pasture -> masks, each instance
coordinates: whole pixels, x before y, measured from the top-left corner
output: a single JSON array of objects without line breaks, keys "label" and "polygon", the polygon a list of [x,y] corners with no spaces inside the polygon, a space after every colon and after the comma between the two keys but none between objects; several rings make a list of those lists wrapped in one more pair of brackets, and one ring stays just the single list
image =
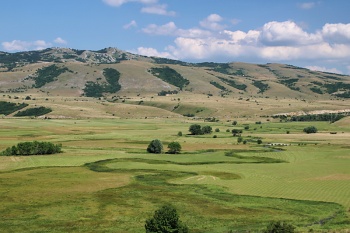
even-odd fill
[{"label": "pasture", "polygon": [[[347,118],[332,124],[325,122],[278,122],[262,120],[262,124],[256,124],[245,119],[238,119],[238,126],[232,126],[231,122],[210,122],[196,121],[185,118],[127,119],[17,119],[5,118],[0,120],[0,150],[24,141],[48,141],[62,144],[63,153],[49,156],[18,156],[0,157],[0,232],[144,232],[144,223],[158,207],[165,203],[171,203],[178,209],[181,220],[189,226],[191,232],[239,232],[250,231],[257,232],[265,227],[271,220],[281,220],[294,224],[300,232],[348,232],[350,228],[350,127]],[[155,138],[161,139],[166,152],[168,142],[177,141],[182,145],[182,154],[146,154],[147,145]],[[211,126],[220,130],[209,135],[189,136],[188,127],[195,123]],[[250,127],[242,135],[248,144],[237,143],[237,138],[225,130],[236,128],[243,129],[248,123]],[[315,134],[302,133],[303,128],[311,125],[317,126],[319,132]],[[289,146],[266,147],[266,143],[283,143]],[[258,138],[264,142],[260,146],[255,142]],[[177,136],[180,130],[184,136]]]}]

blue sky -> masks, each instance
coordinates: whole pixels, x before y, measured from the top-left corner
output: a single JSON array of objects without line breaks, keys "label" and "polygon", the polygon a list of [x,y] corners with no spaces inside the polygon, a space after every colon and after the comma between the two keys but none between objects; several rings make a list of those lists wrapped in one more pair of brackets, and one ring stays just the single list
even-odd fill
[{"label": "blue sky", "polygon": [[123,50],[144,55],[164,57],[192,62],[210,61],[215,62],[233,62],[238,61],[256,63],[278,62],[324,71],[350,74],[350,0],[322,0],[318,1],[278,0],[125,0],[1,0],[0,29],[0,51],[12,52],[41,49],[49,47],[64,47],[80,49],[98,50],[107,47],[116,47]]}]

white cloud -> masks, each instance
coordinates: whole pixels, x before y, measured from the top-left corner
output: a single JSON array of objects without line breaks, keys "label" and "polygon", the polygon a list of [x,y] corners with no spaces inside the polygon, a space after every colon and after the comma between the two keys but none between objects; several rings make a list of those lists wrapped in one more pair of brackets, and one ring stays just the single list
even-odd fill
[{"label": "white cloud", "polygon": [[137,50],[137,53],[141,55],[147,56],[162,57],[174,59],[174,58],[170,53],[166,52],[158,52],[156,49],[152,48],[139,47]]},{"label": "white cloud", "polygon": [[52,44],[43,40],[39,40],[31,42],[18,40],[14,40],[10,42],[3,42],[2,45],[5,51],[22,51],[35,50],[39,50],[47,48],[52,46]]},{"label": "white cloud", "polygon": [[325,24],[322,29],[322,34],[325,40],[326,40],[332,43],[343,43],[350,44],[350,22],[349,24],[345,24],[340,23],[336,24]]},{"label": "white cloud", "polygon": [[307,10],[315,7],[316,5],[316,3],[314,2],[307,2],[299,4],[299,7],[302,9]]},{"label": "white cloud", "polygon": [[205,19],[201,21],[200,22],[200,26],[204,28],[216,31],[224,29],[226,27],[225,25],[221,25],[220,23],[223,19],[220,15],[216,14],[211,14]]},{"label": "white cloud", "polygon": [[[278,22],[274,21],[265,24],[260,28],[255,30],[243,31],[238,30],[234,31],[228,30],[205,30],[193,28],[187,29],[182,29],[177,27],[173,21],[160,26],[153,24],[143,29],[143,32],[153,35],[158,35],[175,36],[174,43],[166,48],[166,56],[182,60],[214,60],[219,57],[223,61],[239,60],[268,62],[293,63],[293,61],[298,64],[305,63],[310,66],[327,67],[335,67],[334,64],[337,64],[337,70],[327,69],[331,72],[333,71],[338,73],[341,71],[345,73],[350,66],[350,24],[325,24],[322,29],[314,32],[308,32],[293,21]],[[222,18],[219,15],[208,17],[206,22],[221,22]],[[158,55],[163,53],[157,51]],[[149,47],[147,51],[152,51]]]},{"label": "white cloud", "polygon": [[324,67],[316,66],[306,66],[305,68],[315,71],[327,72],[332,73],[337,73],[342,74],[342,72],[335,68],[327,68],[323,66]]},{"label": "white cloud", "polygon": [[67,44],[67,41],[63,39],[60,37],[57,38],[53,41],[58,44]]},{"label": "white cloud", "polygon": [[173,11],[167,11],[167,5],[165,4],[161,4],[163,5],[152,5],[147,7],[143,7],[140,12],[152,14],[165,15],[170,16],[174,16],[177,14]]},{"label": "white cloud", "polygon": [[118,7],[124,4],[131,2],[136,2],[144,4],[153,4],[158,2],[158,0],[104,0],[102,1],[106,3],[106,4],[111,6]]},{"label": "white cloud", "polygon": [[148,34],[157,35],[176,35],[177,27],[174,22],[169,22],[169,23],[159,26],[155,24],[151,24],[147,26],[148,27],[142,29],[143,32]]},{"label": "white cloud", "polygon": [[190,29],[179,29],[174,22],[169,22],[169,23],[162,25],[151,24],[141,30],[144,32],[144,33],[154,35],[175,36],[181,36],[193,38],[199,38],[211,36],[211,32],[199,29],[194,28]]},{"label": "white cloud", "polygon": [[316,43],[321,41],[320,35],[316,34],[309,34],[306,32],[299,26],[295,23],[291,21],[279,22],[273,21],[265,24],[261,31],[260,40],[263,44],[271,46],[282,46],[280,45],[288,46],[308,44]]},{"label": "white cloud", "polygon": [[124,29],[128,29],[132,27],[137,27],[137,24],[135,20],[132,20],[131,22],[123,26]]}]

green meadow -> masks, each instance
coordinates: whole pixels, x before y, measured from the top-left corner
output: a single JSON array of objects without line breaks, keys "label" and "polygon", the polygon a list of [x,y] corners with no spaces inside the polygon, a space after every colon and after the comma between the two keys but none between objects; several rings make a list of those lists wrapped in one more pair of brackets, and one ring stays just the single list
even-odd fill
[{"label": "green meadow", "polygon": [[[164,119],[49,119],[17,119],[5,118],[0,120],[0,151],[24,141],[46,141],[62,144],[63,153],[44,156],[0,156],[0,232],[144,232],[145,220],[152,216],[155,210],[165,203],[171,203],[176,207],[183,222],[189,226],[191,232],[259,232],[275,219],[294,224],[299,232],[350,232],[350,128],[348,117],[332,124],[328,122],[282,122],[262,120],[261,125],[238,118],[238,125],[233,126],[231,122],[204,122],[184,118]],[[157,138],[161,140],[166,152],[168,143],[176,141],[182,145],[181,154],[148,154],[146,149],[150,141]],[[189,125],[194,124],[209,125],[213,128],[213,134],[194,136],[189,134]],[[237,137],[232,136],[231,129],[244,129],[248,124],[250,129],[243,131],[242,138],[248,142],[237,144]],[[305,134],[302,129],[311,125],[316,126],[319,131],[315,134]],[[256,139],[260,139],[264,142],[259,146]],[[278,145],[267,146],[268,142]],[[179,130],[184,134],[178,136]]]}]

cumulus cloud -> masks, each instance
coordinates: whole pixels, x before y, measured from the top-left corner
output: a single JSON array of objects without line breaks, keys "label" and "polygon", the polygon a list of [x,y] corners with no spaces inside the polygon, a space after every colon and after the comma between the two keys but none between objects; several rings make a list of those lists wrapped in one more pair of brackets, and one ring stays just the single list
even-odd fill
[{"label": "cumulus cloud", "polygon": [[53,41],[57,44],[67,44],[67,41],[63,39],[60,37],[57,38]]},{"label": "cumulus cloud", "polygon": [[131,22],[123,26],[124,29],[128,29],[132,27],[137,27],[137,24],[135,20],[132,20]]},{"label": "cumulus cloud", "polygon": [[3,42],[2,45],[5,51],[22,51],[35,50],[39,50],[47,48],[52,46],[52,44],[43,40],[39,40],[31,42],[18,40],[14,40],[10,42]]},{"label": "cumulus cloud", "polygon": [[226,26],[219,23],[224,19],[219,15],[217,14],[211,14],[205,19],[201,21],[200,22],[200,26],[207,29],[216,31],[221,30],[223,30]]},{"label": "cumulus cloud", "polygon": [[322,40],[318,34],[310,34],[306,32],[299,26],[295,23],[291,21],[279,22],[273,21],[265,24],[262,29],[260,36],[260,40],[263,44],[271,46],[282,46],[280,45],[288,46],[308,44],[311,44],[320,42]]},{"label": "cumulus cloud", "polygon": [[152,35],[176,36],[183,36],[193,38],[199,38],[211,36],[211,32],[204,30],[194,28],[190,29],[182,29],[178,28],[174,22],[169,22],[169,23],[162,25],[151,24],[141,30],[145,33]]},{"label": "cumulus cloud", "polygon": [[[265,62],[296,62],[300,64],[301,61],[311,66],[324,68],[331,72],[339,73],[341,69],[334,70],[333,64],[341,64],[343,72],[347,73],[347,67],[350,67],[350,24],[325,24],[322,29],[312,32],[308,32],[300,26],[292,21],[277,22],[277,21],[268,22],[258,29],[246,31],[221,30],[217,31],[212,29],[218,28],[209,26],[208,22],[222,22],[222,18],[218,15],[212,15],[201,23],[209,30],[195,28],[185,29],[178,28],[173,21],[163,25],[158,25],[152,24],[143,29],[144,33],[154,35],[175,36],[174,43],[167,47],[165,56],[183,60],[212,60],[216,58],[224,58],[228,61],[237,60],[251,60]],[[158,55],[163,53],[157,51]],[[152,51],[149,47],[147,51]]]},{"label": "cumulus cloud", "polygon": [[137,53],[141,55],[147,56],[162,57],[173,59],[175,59],[175,57],[169,53],[167,52],[158,52],[156,49],[152,48],[139,47],[137,50]]},{"label": "cumulus cloud", "polygon": [[350,44],[350,24],[345,24],[340,23],[336,24],[325,24],[322,29],[322,34],[324,39],[332,43],[341,43]]},{"label": "cumulus cloud", "polygon": [[141,12],[145,13],[154,14],[170,16],[174,16],[177,14],[173,11],[167,11],[167,5],[165,4],[161,4],[163,5],[155,4],[157,5],[146,6],[148,7],[143,7],[141,10]]},{"label": "cumulus cloud", "polygon": [[315,2],[307,2],[299,4],[299,8],[306,10],[313,8],[317,5],[316,4]]},{"label": "cumulus cloud", "polygon": [[118,7],[124,4],[131,2],[136,2],[144,4],[153,4],[158,2],[158,0],[104,0],[102,1],[106,3],[106,4],[111,6]]},{"label": "cumulus cloud", "polygon": [[342,74],[342,72],[336,68],[327,68],[323,66],[324,67],[316,66],[306,66],[305,68],[315,71],[327,72],[332,73],[337,73]]}]

